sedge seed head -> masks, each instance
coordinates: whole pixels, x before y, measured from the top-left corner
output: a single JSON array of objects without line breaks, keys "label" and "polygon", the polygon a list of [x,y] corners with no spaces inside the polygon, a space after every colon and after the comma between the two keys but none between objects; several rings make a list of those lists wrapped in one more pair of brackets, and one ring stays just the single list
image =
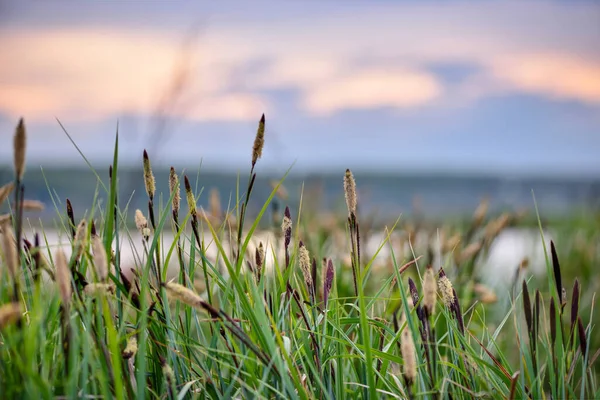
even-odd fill
[{"label": "sedge seed head", "polygon": [[252,153],[252,167],[254,167],[257,161],[261,158],[264,145],[265,123],[265,118],[264,113],[259,122],[257,132],[253,146]]},{"label": "sedge seed head", "polygon": [[92,245],[94,268],[98,281],[101,282],[105,282],[108,277],[108,261],[106,251],[103,243],[100,237],[95,234],[92,238]]},{"label": "sedge seed head", "polygon": [[26,131],[23,118],[21,118],[17,126],[13,140],[14,152],[13,151],[14,159],[14,166],[15,176],[20,180],[22,179],[25,169],[26,138]]},{"label": "sedge seed head", "polygon": [[442,268],[440,271],[440,277],[438,281],[438,288],[440,293],[442,297],[443,302],[446,307],[450,308],[454,302],[453,286],[443,270]]},{"label": "sedge seed head", "polygon": [[135,221],[136,227],[140,233],[146,240],[148,239],[150,235],[150,231],[148,226],[148,222],[141,210],[137,209],[136,208],[135,217]]},{"label": "sedge seed head", "polygon": [[[173,196],[172,205],[172,211],[176,214],[180,213],[179,212],[181,199],[180,194],[180,188],[179,179],[175,171],[174,167],[170,167],[169,183],[170,195]],[[175,192],[175,194],[172,193]]]},{"label": "sedge seed head", "polygon": [[193,193],[191,187],[189,180],[187,176],[185,176],[184,179],[185,188],[188,207],[189,211],[192,216],[196,214],[196,201]]},{"label": "sedge seed head", "polygon": [[180,284],[173,282],[169,282],[165,284],[165,286],[168,295],[174,299],[179,301],[191,307],[195,307],[197,308],[201,306],[203,302],[202,298],[192,290]]},{"label": "sedge seed head", "polygon": [[6,200],[13,190],[14,188],[14,182],[10,182],[0,187],[0,206],[2,205],[5,200]]},{"label": "sedge seed head", "polygon": [[356,185],[355,180],[351,171],[347,169],[345,174],[344,181],[344,190],[345,198],[348,210],[350,216],[356,216],[357,201],[356,190]]},{"label": "sedge seed head", "polygon": [[301,240],[299,246],[299,261],[302,273],[309,292],[313,286],[313,282],[311,272],[311,266],[310,255],[308,250]]},{"label": "sedge seed head", "polygon": [[437,288],[434,274],[432,266],[428,266],[425,272],[423,286],[423,305],[427,311],[429,315],[432,315],[435,308]]},{"label": "sedge seed head", "polygon": [[152,202],[155,192],[155,179],[152,170],[150,161],[146,150],[144,150],[143,157],[143,168],[145,188],[148,196]]},{"label": "sedge seed head", "polygon": [[69,268],[66,256],[63,250],[60,247],[55,254],[55,269],[56,267],[55,277],[56,281],[63,304],[68,305],[70,302],[72,293],[71,278],[71,272]]},{"label": "sedge seed head", "polygon": [[0,306],[0,330],[13,323],[14,323],[20,319],[22,315],[22,311],[20,303],[13,302]]},{"label": "sedge seed head", "polygon": [[138,347],[137,339],[135,335],[132,335],[128,340],[125,348],[122,353],[123,358],[125,359],[129,359],[133,357],[137,353]]},{"label": "sedge seed head", "polygon": [[17,275],[19,268],[19,262],[16,239],[14,233],[12,225],[9,218],[2,225],[2,249],[6,264],[8,268],[10,275],[13,280],[17,280]]}]

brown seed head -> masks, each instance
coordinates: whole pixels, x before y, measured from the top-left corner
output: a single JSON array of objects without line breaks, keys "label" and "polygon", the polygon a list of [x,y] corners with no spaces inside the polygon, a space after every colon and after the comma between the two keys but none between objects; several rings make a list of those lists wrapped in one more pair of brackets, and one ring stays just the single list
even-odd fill
[{"label": "brown seed head", "polygon": [[150,161],[146,150],[144,150],[143,157],[143,168],[145,188],[150,201],[152,201],[155,193],[155,179],[152,170]]},{"label": "brown seed head", "polygon": [[184,180],[186,195],[188,207],[189,211],[192,216],[196,214],[196,201],[193,194],[189,180],[187,176],[184,176]]},{"label": "brown seed head", "polygon": [[253,146],[252,153],[252,167],[253,169],[257,161],[261,158],[264,145],[265,123],[265,118],[264,113],[259,122],[257,133],[255,139]]},{"label": "brown seed head", "polygon": [[63,304],[67,305],[70,304],[71,297],[72,293],[71,278],[71,272],[69,268],[66,256],[63,250],[60,247],[55,254],[55,269],[56,267],[55,277],[56,281]]},{"label": "brown seed head", "polygon": [[310,293],[313,286],[313,282],[311,272],[311,264],[309,252],[301,240],[299,246],[299,262],[304,279],[306,285]]},{"label": "brown seed head", "polygon": [[0,207],[8,197],[14,188],[14,184],[15,183],[11,182],[0,187]]},{"label": "brown seed head", "polygon": [[289,207],[286,206],[286,208],[284,212],[284,216],[282,220],[282,229],[284,237],[285,243],[285,245],[286,249],[289,245],[291,241],[292,222]]},{"label": "brown seed head", "polygon": [[87,223],[85,219],[82,219],[78,225],[76,231],[74,242],[74,246],[76,258],[82,257],[81,256],[87,246]]},{"label": "brown seed head", "polygon": [[0,330],[4,328],[10,324],[14,323],[20,319],[22,315],[22,312],[20,303],[8,303],[0,306]]},{"label": "brown seed head", "polygon": [[94,267],[95,273],[96,271],[96,276],[99,282],[105,282],[108,277],[108,263],[106,251],[103,243],[100,237],[95,234],[92,238],[92,246]]},{"label": "brown seed head", "polygon": [[92,283],[84,286],[84,293],[91,297],[102,295],[115,294],[115,285],[108,283]]},{"label": "brown seed head", "polygon": [[17,280],[17,275],[19,268],[19,260],[16,240],[12,226],[9,220],[3,223],[2,228],[2,248],[5,261],[9,271],[10,276],[13,280]]},{"label": "brown seed head", "polygon": [[[170,167],[169,183],[170,195],[173,196],[172,204],[172,210],[175,214],[179,214],[180,204],[180,190],[179,179],[175,171],[174,167]],[[175,194],[173,195],[173,191]]]},{"label": "brown seed head", "polygon": [[324,303],[326,308],[330,292],[333,284],[334,278],[334,268],[333,263],[331,259],[329,259],[327,263],[327,265],[324,283]]},{"label": "brown seed head", "polygon": [[125,348],[122,353],[123,358],[125,359],[129,359],[134,356],[137,352],[138,348],[137,339],[135,335],[132,335],[128,340]]},{"label": "brown seed head", "polygon": [[355,180],[351,171],[347,169],[345,174],[344,181],[344,188],[345,198],[350,218],[351,216],[356,216],[357,200],[356,189],[356,185]]},{"label": "brown seed head", "polygon": [[191,307],[197,308],[201,306],[203,302],[201,297],[192,290],[180,284],[173,282],[169,282],[164,284],[165,287],[169,296]]},{"label": "brown seed head", "polygon": [[437,291],[435,278],[432,266],[428,266],[426,270],[424,275],[423,290],[423,306],[427,310],[428,315],[432,315],[435,309],[436,297],[436,293]]},{"label": "brown seed head", "polygon": [[[410,329],[408,325],[406,325],[403,330],[401,336],[401,352],[404,363],[403,370],[405,378],[410,384],[414,381],[417,375],[417,367],[416,352],[414,343],[412,335]],[[403,312],[401,320],[400,326],[404,325],[406,318]]]},{"label": "brown seed head", "polygon": [[14,169],[16,177],[20,180],[22,179],[25,169],[26,138],[26,131],[23,118],[21,118],[17,126],[13,141],[14,149]]},{"label": "brown seed head", "polygon": [[36,212],[43,211],[45,208],[44,204],[40,201],[34,200],[29,200],[25,199],[22,203],[23,211],[32,211]]},{"label": "brown seed head", "polygon": [[136,208],[135,217],[135,221],[136,227],[145,240],[149,239],[150,234],[150,230],[148,226],[148,222],[146,218],[143,214],[141,210],[137,209]]},{"label": "brown seed head", "polygon": [[438,288],[442,297],[443,302],[446,307],[450,308],[454,302],[453,288],[452,284],[446,275],[442,268],[440,270],[440,277],[438,281]]}]

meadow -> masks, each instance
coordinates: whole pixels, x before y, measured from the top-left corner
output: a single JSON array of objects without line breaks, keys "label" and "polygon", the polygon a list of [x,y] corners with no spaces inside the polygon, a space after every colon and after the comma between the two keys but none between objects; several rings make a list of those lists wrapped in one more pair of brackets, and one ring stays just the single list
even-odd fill
[{"label": "meadow", "polygon": [[[354,399],[394,398],[407,399],[529,399],[600,398],[598,385],[600,344],[596,330],[595,297],[600,281],[594,273],[600,259],[600,212],[587,211],[562,219],[547,219],[537,208],[537,198],[532,196],[533,212],[525,215],[520,209],[492,213],[484,201],[465,218],[445,220],[400,215],[392,219],[375,221],[362,207],[357,191],[361,184],[350,169],[340,171],[337,190],[345,199],[344,209],[323,213],[311,205],[312,197],[302,192],[297,200],[285,193],[286,173],[270,187],[255,184],[266,135],[264,114],[259,121],[253,148],[248,150],[248,172],[240,176],[228,197],[204,190],[202,172],[193,175],[172,169],[158,184],[147,152],[140,156],[141,173],[137,177],[146,197],[138,209],[122,193],[118,133],[108,177],[91,167],[95,189],[93,201],[80,210],[47,185],[52,204],[42,204],[27,191],[26,157],[27,135],[23,119],[15,129],[13,178],[0,187],[1,264],[0,271],[0,397],[9,398],[227,399],[231,398]],[[543,257],[539,269],[527,257],[503,269],[504,285],[494,285],[485,261],[503,233],[522,227],[536,228]],[[37,213],[55,211],[53,227],[64,241],[64,246],[53,246],[43,226],[30,227]],[[203,196],[206,208],[197,206]]]}]

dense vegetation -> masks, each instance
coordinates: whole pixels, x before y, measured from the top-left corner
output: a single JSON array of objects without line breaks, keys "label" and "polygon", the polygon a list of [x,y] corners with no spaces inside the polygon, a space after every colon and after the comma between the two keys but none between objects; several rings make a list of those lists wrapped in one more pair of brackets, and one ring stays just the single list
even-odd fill
[{"label": "dense vegetation", "polygon": [[[259,123],[247,178],[241,178],[226,213],[216,205],[208,212],[196,205],[202,193],[202,177],[180,176],[171,168],[167,192],[159,193],[147,152],[141,160],[147,208],[133,210],[120,194],[118,136],[108,180],[94,171],[96,193],[89,208],[79,210],[56,196],[51,186],[47,189],[59,211],[55,218],[71,241],[71,252],[46,248],[43,230],[33,238],[23,238],[24,213],[41,208],[28,194],[25,175],[26,131],[22,120],[14,136],[14,180],[0,188],[0,205],[7,204],[8,213],[1,216],[2,256],[0,279],[0,396],[36,398],[252,398],[515,398],[598,398],[598,340],[593,332],[595,293],[599,283],[592,272],[599,259],[597,216],[590,215],[559,228],[558,240],[546,249],[546,274],[533,277],[525,261],[515,266],[512,293],[496,293],[482,284],[480,262],[502,230],[523,222],[524,215],[510,212],[492,217],[482,205],[469,222],[439,227],[444,235],[437,245],[415,243],[420,232],[429,228],[417,221],[398,219],[384,228],[385,239],[374,253],[363,248],[365,240],[376,228],[361,214],[355,179],[350,169],[339,175],[339,189],[346,199],[346,211],[336,219],[323,219],[300,198],[293,207],[273,207],[285,201],[283,190],[284,177],[276,183],[257,212],[248,212],[248,203],[257,190],[255,167],[261,156],[266,133],[264,115]],[[142,257],[132,273],[119,260],[132,220],[139,232],[137,248]],[[260,227],[273,232],[272,242],[257,242]],[[509,302],[508,309],[496,308],[499,297]],[[390,257],[381,262],[378,251],[388,249]],[[187,207],[181,206],[181,185]],[[168,267],[177,266],[172,280]],[[217,248],[216,256],[210,256],[208,248]],[[541,218],[535,217],[543,236]],[[172,233],[174,241],[162,239]]]}]

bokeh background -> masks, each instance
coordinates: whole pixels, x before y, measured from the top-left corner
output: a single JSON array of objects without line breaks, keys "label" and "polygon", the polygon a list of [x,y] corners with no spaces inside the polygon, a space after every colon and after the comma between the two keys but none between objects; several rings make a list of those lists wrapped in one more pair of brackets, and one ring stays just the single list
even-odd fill
[{"label": "bokeh background", "polygon": [[[362,195],[361,206],[387,216],[413,213],[416,205],[427,215],[469,214],[483,198],[489,198],[492,210],[534,207],[532,190],[544,215],[561,215],[597,209],[600,187],[600,4],[595,2],[424,2],[385,1],[355,2],[267,1],[253,2],[13,2],[0,2],[0,131],[7,139],[22,116],[28,127],[28,194],[49,202],[48,180],[58,198],[70,197],[75,204],[90,204],[96,188],[95,178],[65,130],[95,169],[106,171],[112,160],[115,133],[118,125],[121,166],[131,169],[132,179],[122,178],[121,190],[142,192],[139,174],[143,149],[147,149],[158,174],[172,165],[200,175],[199,186],[218,188],[225,198],[234,190],[238,173],[247,173],[257,122],[263,112],[267,121],[266,147],[258,168],[260,185],[266,187],[292,167],[287,186],[292,202],[303,188],[318,194],[323,208],[342,202],[341,179],[346,168],[354,170]],[[0,146],[0,176],[9,180],[12,147]]]}]

